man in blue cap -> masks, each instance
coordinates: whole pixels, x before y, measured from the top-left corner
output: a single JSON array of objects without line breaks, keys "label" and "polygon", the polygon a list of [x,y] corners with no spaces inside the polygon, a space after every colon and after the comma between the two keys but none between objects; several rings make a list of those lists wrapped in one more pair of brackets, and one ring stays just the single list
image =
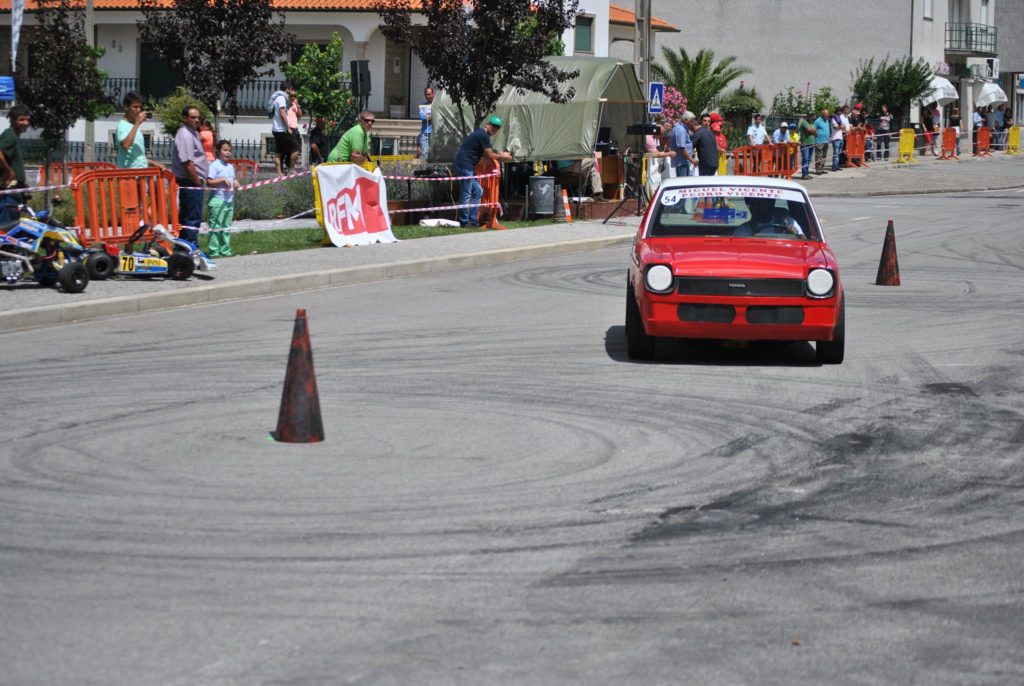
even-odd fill
[{"label": "man in blue cap", "polygon": [[[491,115],[483,127],[475,130],[464,139],[455,157],[453,167],[455,175],[462,177],[474,175],[476,166],[484,156],[496,162],[505,162],[512,161],[512,156],[509,152],[495,153],[492,148],[491,136],[495,135],[504,123],[497,115]],[[458,212],[460,226],[478,226],[478,211],[483,192],[479,179],[471,178],[460,180],[458,205],[474,205],[470,207],[461,207]]]}]

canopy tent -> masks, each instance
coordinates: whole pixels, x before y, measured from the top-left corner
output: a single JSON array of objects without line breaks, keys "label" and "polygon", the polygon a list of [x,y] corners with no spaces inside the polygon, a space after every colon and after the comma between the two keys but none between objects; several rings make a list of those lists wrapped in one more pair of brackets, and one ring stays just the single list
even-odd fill
[{"label": "canopy tent", "polygon": [[1006,94],[997,84],[985,82],[979,86],[975,84],[975,107],[985,107],[991,105],[1003,103],[1008,101]]},{"label": "canopy tent", "polygon": [[936,102],[940,107],[958,100],[959,95],[955,87],[946,79],[940,76],[933,76],[931,80],[931,93],[920,101],[924,103]]},{"label": "canopy tent", "polygon": [[[566,71],[580,70],[579,76],[561,84],[561,89],[575,88],[575,96],[565,104],[552,103],[544,94],[529,92],[519,94],[510,86],[504,90],[493,110],[505,123],[491,141],[495,151],[509,149],[518,160],[580,159],[593,155],[600,127],[610,128],[610,138],[624,148],[632,139],[627,139],[626,126],[645,122],[647,105],[632,63],[613,58],[553,57],[548,59],[554,66]],[[464,112],[464,129],[459,123],[459,113],[449,96],[442,91],[434,99],[432,109],[433,132],[428,156],[431,162],[452,162],[465,134],[472,131],[472,113],[467,107]]]}]

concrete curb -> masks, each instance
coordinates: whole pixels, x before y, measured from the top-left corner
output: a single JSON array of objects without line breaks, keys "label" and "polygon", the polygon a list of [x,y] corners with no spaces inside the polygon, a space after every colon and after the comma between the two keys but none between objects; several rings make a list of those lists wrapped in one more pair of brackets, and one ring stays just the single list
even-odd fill
[{"label": "concrete curb", "polygon": [[12,331],[108,317],[255,297],[281,294],[476,267],[500,264],[547,256],[564,255],[630,244],[633,232],[627,235],[584,239],[388,263],[350,267],[224,283],[180,290],[100,299],[79,303],[53,305],[0,312],[0,330]]}]

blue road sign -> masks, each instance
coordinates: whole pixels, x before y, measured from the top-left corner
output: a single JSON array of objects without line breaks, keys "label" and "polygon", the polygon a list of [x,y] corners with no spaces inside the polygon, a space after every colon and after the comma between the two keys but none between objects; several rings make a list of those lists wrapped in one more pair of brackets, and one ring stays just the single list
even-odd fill
[{"label": "blue road sign", "polygon": [[660,82],[649,82],[648,113],[653,114],[659,114],[663,112],[664,87],[664,83]]}]

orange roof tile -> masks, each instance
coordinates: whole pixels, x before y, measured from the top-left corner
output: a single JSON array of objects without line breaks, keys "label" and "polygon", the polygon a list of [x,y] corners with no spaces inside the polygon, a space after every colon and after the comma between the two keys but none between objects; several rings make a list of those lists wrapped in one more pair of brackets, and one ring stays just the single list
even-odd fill
[{"label": "orange roof tile", "polygon": [[[359,11],[368,12],[375,11],[379,0],[273,0],[273,6],[274,10],[353,11]],[[133,10],[138,9],[138,0],[94,0],[93,5],[95,10]],[[0,0],[0,12],[11,12],[11,0]],[[26,0],[26,11],[34,11],[37,7],[35,0]],[[172,0],[156,0],[156,5],[168,7],[172,6]],[[407,4],[411,4],[413,0],[401,0]]]},{"label": "orange roof tile", "polygon": [[[635,13],[627,9],[614,4],[609,4],[609,23],[612,24],[626,26],[636,26],[636,18]],[[651,22],[651,30],[663,32],[680,32],[679,28],[663,20],[656,17],[652,17]]]}]

